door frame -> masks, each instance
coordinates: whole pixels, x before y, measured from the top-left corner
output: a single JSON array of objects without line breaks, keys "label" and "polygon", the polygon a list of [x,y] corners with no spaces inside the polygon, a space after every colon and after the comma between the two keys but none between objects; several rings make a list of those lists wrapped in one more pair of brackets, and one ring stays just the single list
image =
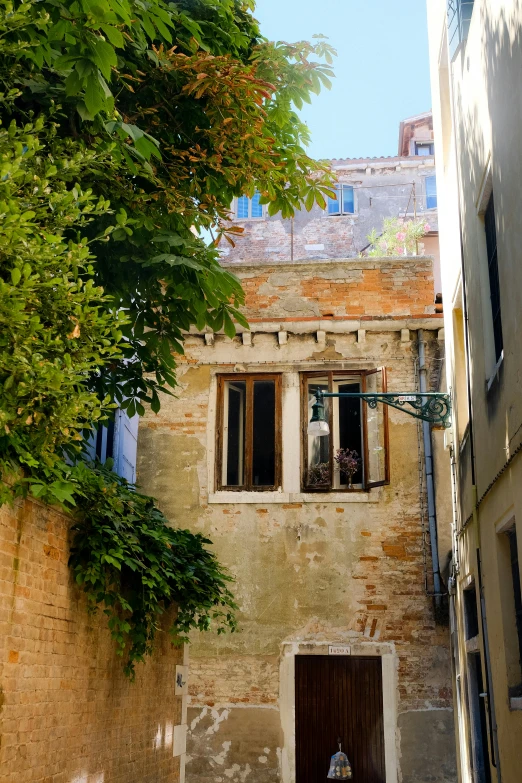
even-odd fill
[{"label": "door frame", "polygon": [[295,655],[328,655],[328,649],[330,645],[348,644],[351,649],[350,657],[367,656],[381,656],[382,664],[383,709],[385,765],[386,783],[397,783],[398,778],[397,725],[397,703],[398,661],[393,644],[337,639],[330,640],[291,642],[284,642],[281,647],[280,680],[280,711],[284,742],[281,755],[281,767],[282,783],[295,783],[296,775],[295,745],[296,741],[295,722]]}]

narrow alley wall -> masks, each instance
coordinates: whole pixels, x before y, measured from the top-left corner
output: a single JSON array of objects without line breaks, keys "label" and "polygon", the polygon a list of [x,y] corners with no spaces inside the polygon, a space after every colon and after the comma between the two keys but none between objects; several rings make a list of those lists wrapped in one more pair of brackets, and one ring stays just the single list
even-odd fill
[{"label": "narrow alley wall", "polygon": [[124,676],[121,661],[110,638],[105,615],[88,616],[84,598],[72,579],[68,563],[68,534],[70,519],[56,510],[30,500],[11,507],[0,508],[0,780],[4,783],[155,783],[178,783],[181,758],[173,756],[175,727],[182,722],[182,698],[175,695],[176,664],[182,664],[183,650],[172,647],[167,634],[159,632],[157,650],[152,660],[145,665],[138,665],[136,680],[133,684]]}]

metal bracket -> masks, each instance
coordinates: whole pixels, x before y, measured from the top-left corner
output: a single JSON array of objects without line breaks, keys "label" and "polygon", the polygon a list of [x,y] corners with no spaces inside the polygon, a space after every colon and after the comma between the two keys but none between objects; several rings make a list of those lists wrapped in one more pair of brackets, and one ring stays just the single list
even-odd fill
[{"label": "metal bracket", "polygon": [[358,398],[363,400],[372,408],[376,408],[379,402],[393,407],[419,419],[448,428],[451,426],[451,402],[449,394],[440,392],[410,393],[401,392],[397,393],[390,392],[376,393],[371,392],[351,393],[324,392],[318,389],[315,394],[318,403],[323,398],[333,397],[340,398]]}]

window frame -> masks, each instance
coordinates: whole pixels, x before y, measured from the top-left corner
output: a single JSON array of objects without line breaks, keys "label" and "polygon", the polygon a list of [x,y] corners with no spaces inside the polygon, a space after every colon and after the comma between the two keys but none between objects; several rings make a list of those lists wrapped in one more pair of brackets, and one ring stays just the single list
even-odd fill
[{"label": "window frame", "polygon": [[499,362],[503,353],[504,344],[503,343],[502,312],[500,282],[498,262],[498,240],[496,222],[496,215],[493,192],[491,191],[484,214],[484,226],[489,285],[490,305],[492,320],[495,362]]},{"label": "window frame", "polygon": [[[252,203],[253,197],[247,196],[245,193],[241,196],[235,197],[234,202],[234,221],[255,220],[265,220],[265,205],[260,204],[262,214],[259,216],[252,216]],[[239,217],[238,212],[238,206],[240,198],[247,198],[248,202],[248,217]],[[261,195],[260,191],[256,189],[254,196],[257,194]]]},{"label": "window frame", "polygon": [[[240,492],[251,491],[262,492],[278,490],[282,485],[282,373],[267,373],[226,373],[217,375],[216,445],[215,474],[215,483],[216,491],[229,491]],[[273,380],[275,384],[275,452],[274,485],[253,485],[252,480],[253,454],[253,395],[254,381],[266,381]],[[246,403],[245,430],[244,483],[239,486],[233,486],[223,483],[223,468],[225,389],[225,385],[227,381],[245,382],[245,399]]]},{"label": "window frame", "polygon": [[[427,140],[425,141],[419,140],[414,142],[414,157],[434,157],[435,152],[434,149],[434,141]],[[417,150],[421,147],[425,148],[428,147],[430,148],[427,155],[421,155]]]},{"label": "window frame", "polygon": [[[379,367],[370,370],[360,369],[338,370],[308,371],[300,372],[301,417],[301,493],[346,493],[367,492],[371,489],[390,484],[389,427],[388,406],[381,403],[383,410],[384,463],[385,473],[384,479],[377,481],[369,480],[368,403],[361,399],[361,405],[363,476],[362,487],[333,487],[333,465],[334,437],[330,437],[330,485],[327,487],[308,484],[307,480],[308,472],[308,423],[310,415],[307,386],[309,379],[328,377],[328,390],[332,391],[335,377],[360,379],[361,393],[367,392],[367,377],[380,372],[382,376],[382,391],[387,392],[387,376],[385,367]],[[328,411],[328,421],[331,435],[334,431],[334,406],[330,405]]]},{"label": "window frame", "polygon": [[[327,203],[326,207],[327,217],[332,217],[348,215],[356,215],[356,198],[354,185],[347,183],[336,183],[333,188],[335,191],[339,190],[341,194],[341,198],[336,200],[339,207],[338,211],[334,212],[330,212],[330,203],[334,201],[327,196]],[[342,191],[345,189],[351,189],[353,198],[353,211],[344,211],[344,200],[342,197]]]}]

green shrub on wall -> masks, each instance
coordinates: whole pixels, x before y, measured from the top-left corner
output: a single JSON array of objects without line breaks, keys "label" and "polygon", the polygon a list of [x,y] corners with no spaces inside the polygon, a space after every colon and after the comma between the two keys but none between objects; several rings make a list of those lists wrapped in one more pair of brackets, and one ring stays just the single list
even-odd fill
[{"label": "green shrub on wall", "polygon": [[123,479],[115,475],[108,464],[92,469],[79,464],[71,476],[77,487],[76,496],[81,499],[73,528],[73,542],[70,561],[77,582],[86,593],[92,611],[102,604],[119,654],[125,657],[125,672],[133,677],[135,664],[143,660],[151,651],[161,615],[173,602],[178,606],[177,617],[171,629],[177,641],[185,641],[190,629],[207,630],[214,624],[219,633],[236,630],[234,615],[236,606],[228,586],[231,581],[212,552],[205,547],[212,543],[199,534],[171,527],[152,499],[139,493]]}]

